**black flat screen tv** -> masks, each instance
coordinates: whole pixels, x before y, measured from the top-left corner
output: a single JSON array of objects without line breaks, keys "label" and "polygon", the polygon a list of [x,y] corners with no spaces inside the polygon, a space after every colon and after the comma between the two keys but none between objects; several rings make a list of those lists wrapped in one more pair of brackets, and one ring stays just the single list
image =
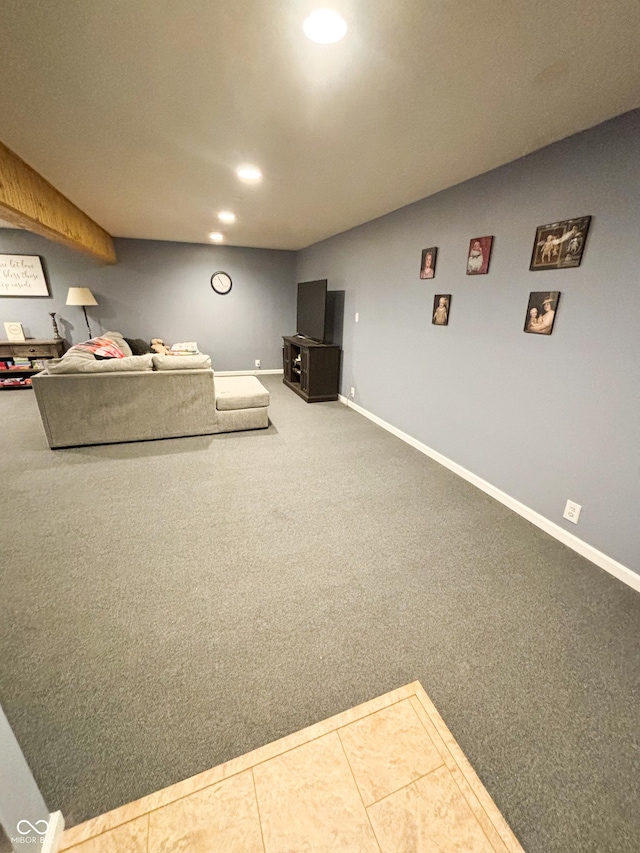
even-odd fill
[{"label": "black flat screen tv", "polygon": [[321,342],[325,342],[325,331],[327,288],[327,279],[298,283],[297,298],[297,323],[296,328],[297,334]]}]

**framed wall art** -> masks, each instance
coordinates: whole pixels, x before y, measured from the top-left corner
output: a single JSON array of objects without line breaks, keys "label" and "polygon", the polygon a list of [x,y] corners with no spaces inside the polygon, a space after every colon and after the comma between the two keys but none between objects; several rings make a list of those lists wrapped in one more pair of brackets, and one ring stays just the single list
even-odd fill
[{"label": "framed wall art", "polygon": [[493,236],[484,236],[470,239],[466,271],[467,275],[480,275],[488,273],[493,240]]},{"label": "framed wall art", "polygon": [[530,265],[530,270],[535,271],[554,269],[578,267],[581,262],[591,219],[591,215],[563,221],[537,227]]},{"label": "framed wall art", "polygon": [[451,298],[451,294],[438,294],[434,296],[432,324],[442,326],[448,325]]},{"label": "framed wall art", "polygon": [[544,335],[550,335],[552,332],[560,296],[560,292],[531,292],[527,308],[527,312],[525,320],[524,331],[528,333]]},{"label": "framed wall art", "polygon": [[432,247],[423,250],[421,259],[420,278],[423,279],[431,279],[435,277],[435,272],[437,253],[437,247]]},{"label": "framed wall art", "polygon": [[5,333],[8,341],[25,341],[26,339],[22,324],[18,322],[4,322]]},{"label": "framed wall art", "polygon": [[49,297],[50,294],[41,259],[38,255],[18,255],[0,254],[0,296],[7,297]]}]

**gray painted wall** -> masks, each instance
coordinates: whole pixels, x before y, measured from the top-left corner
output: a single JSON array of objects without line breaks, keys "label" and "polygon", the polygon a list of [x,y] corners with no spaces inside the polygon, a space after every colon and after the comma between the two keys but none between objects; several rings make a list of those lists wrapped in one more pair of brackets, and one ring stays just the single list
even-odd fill
[{"label": "gray painted wall", "polygon": [[[196,339],[201,350],[211,355],[216,370],[254,370],[254,360],[259,358],[263,369],[282,368],[281,335],[294,334],[296,303],[295,256],[294,252],[123,239],[115,240],[118,264],[106,266],[25,231],[2,229],[0,233],[0,252],[15,254],[39,254],[44,260],[52,298],[0,298],[0,323],[11,320],[22,322],[29,336],[48,338],[53,334],[48,312],[56,310],[61,334],[73,343],[88,338],[82,309],[65,305],[68,286],[88,286],[100,304],[87,310],[93,334],[111,329],[121,331],[128,337],[161,338],[170,343]],[[221,269],[227,271],[233,280],[232,292],[223,296],[214,293],[210,286],[211,273]],[[0,336],[4,338],[4,329],[0,325]]]},{"label": "gray painted wall", "polygon": [[2,708],[0,706],[0,825],[4,828],[7,838],[29,839],[32,843],[14,843],[14,849],[34,847],[40,843],[41,835],[37,832],[30,832],[26,825],[20,824],[24,833],[18,832],[17,825],[24,820],[29,821],[38,831],[44,828],[40,821],[49,822],[49,812],[32,775]]},{"label": "gray painted wall", "polygon": [[[640,468],[639,464],[640,288],[638,284],[640,216],[640,111],[634,111],[499,169],[304,250],[298,254],[298,280],[328,277],[330,288],[346,291],[342,393],[355,386],[357,403],[488,481],[620,562],[640,573]],[[529,264],[536,226],[582,215],[594,216],[582,263],[579,269],[529,272]],[[562,292],[552,337],[522,333],[529,292],[558,290]],[[471,237],[496,235],[489,275],[465,276],[466,258]],[[435,293],[452,293],[449,327],[430,324]],[[419,280],[421,249],[439,246],[436,276],[431,282]],[[584,506],[578,527],[561,518],[568,497]]]}]

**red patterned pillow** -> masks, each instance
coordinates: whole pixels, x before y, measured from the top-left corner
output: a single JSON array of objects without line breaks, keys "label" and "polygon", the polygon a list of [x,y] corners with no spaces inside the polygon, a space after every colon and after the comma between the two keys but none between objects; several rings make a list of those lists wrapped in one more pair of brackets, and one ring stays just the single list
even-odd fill
[{"label": "red patterned pillow", "polygon": [[113,340],[105,337],[97,337],[76,345],[72,349],[89,352],[98,357],[107,358],[125,358],[125,353],[116,344]]}]

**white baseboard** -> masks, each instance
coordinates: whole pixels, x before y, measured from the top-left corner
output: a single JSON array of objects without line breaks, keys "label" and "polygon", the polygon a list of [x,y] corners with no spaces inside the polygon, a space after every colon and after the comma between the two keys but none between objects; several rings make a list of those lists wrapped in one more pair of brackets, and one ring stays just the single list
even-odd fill
[{"label": "white baseboard", "polygon": [[62,812],[58,811],[50,814],[48,829],[44,837],[41,849],[41,853],[57,853],[64,829],[65,825]]},{"label": "white baseboard", "polygon": [[252,375],[262,375],[273,374],[271,375],[283,374],[283,368],[279,369],[263,369],[245,370],[223,371],[214,371],[215,375],[220,376]]},{"label": "white baseboard", "polygon": [[340,402],[356,411],[477,487],[544,531],[632,588],[640,593],[640,575],[582,540],[576,536],[450,459],[358,405],[348,398],[339,395]]}]

